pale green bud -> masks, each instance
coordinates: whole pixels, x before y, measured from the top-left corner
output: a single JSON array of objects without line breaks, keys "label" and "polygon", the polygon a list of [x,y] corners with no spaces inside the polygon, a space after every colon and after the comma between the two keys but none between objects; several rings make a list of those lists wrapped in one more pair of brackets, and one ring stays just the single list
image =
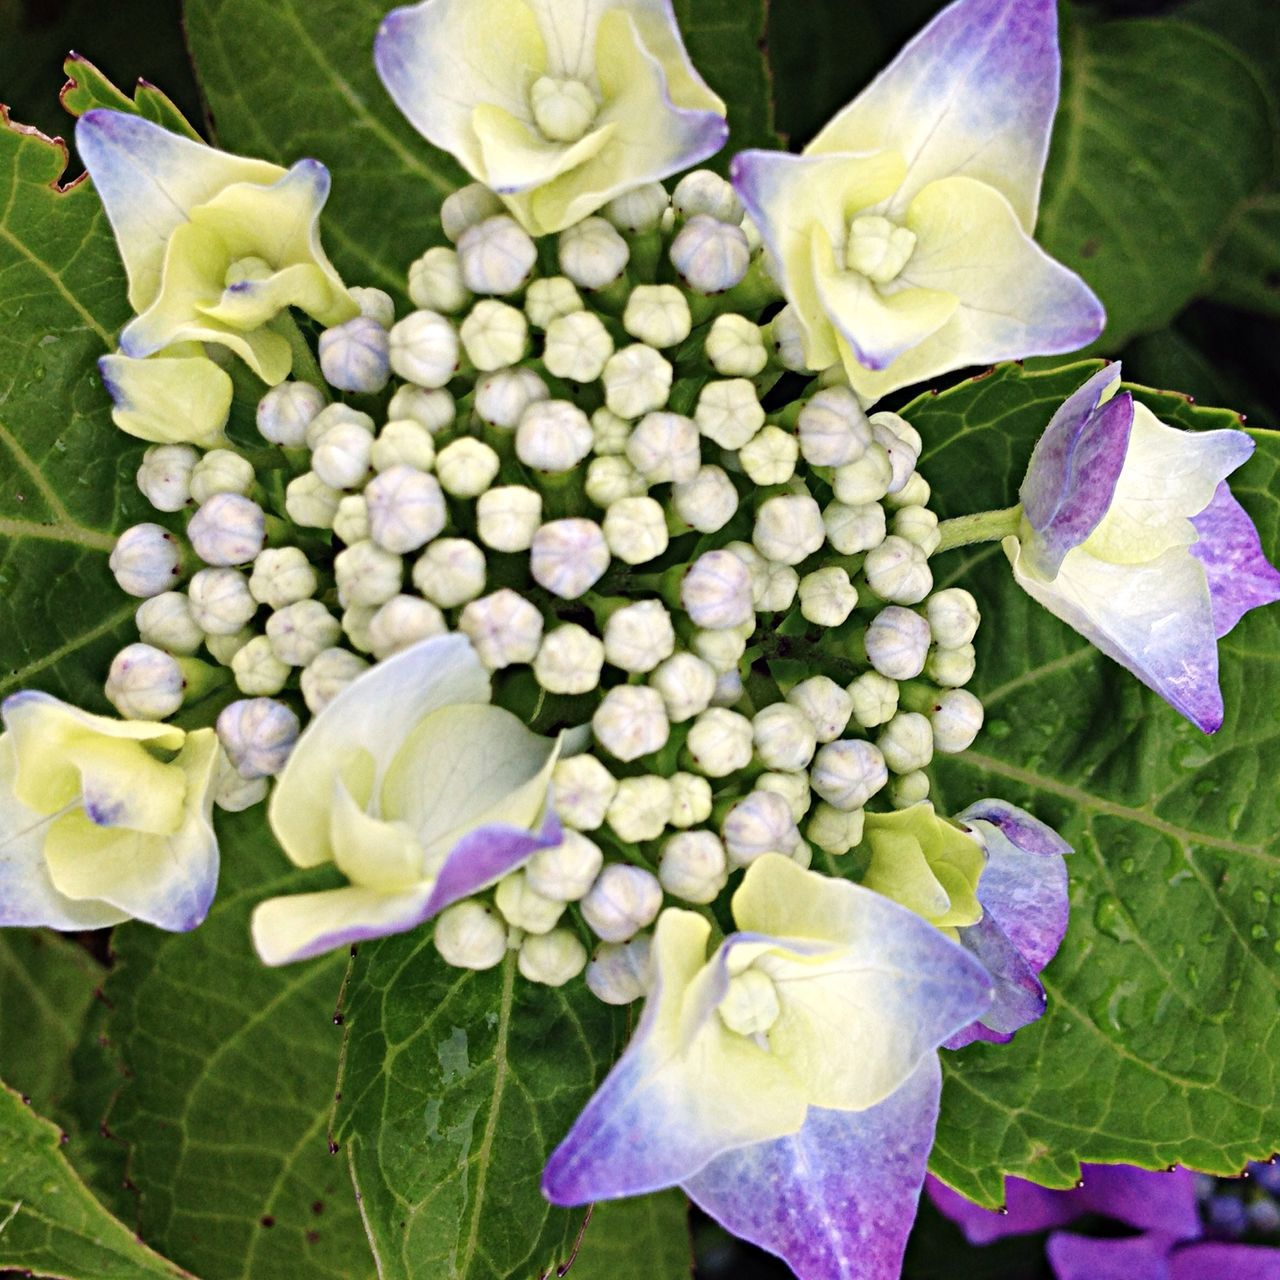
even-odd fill
[{"label": "pale green bud", "polygon": [[760,327],[744,316],[730,313],[718,316],[713,322],[706,338],[705,353],[712,366],[718,373],[731,378],[752,378],[761,373],[768,362],[768,353]]},{"label": "pale green bud", "polygon": [[605,659],[616,668],[632,673],[649,673],[675,651],[675,631],[669,614],[660,601],[652,600],[626,605],[612,613],[605,624],[603,640]]},{"label": "pale green bud", "polygon": [[931,638],[928,623],[918,615],[903,607],[891,604],[881,611],[868,626],[864,640],[868,659],[877,672],[893,680],[913,679],[923,672]]},{"label": "pale green bud", "polygon": [[859,400],[849,388],[831,387],[820,391],[810,399],[800,413],[797,423],[800,451],[812,466],[835,467],[849,465],[862,457],[872,439],[872,431]]},{"label": "pale green bud", "polygon": [[248,494],[256,480],[252,464],[240,454],[228,449],[216,449],[208,452],[193,466],[190,477],[190,490],[192,499],[197,503],[202,503],[219,493]]},{"label": "pale green bud", "polygon": [[296,448],[305,444],[307,427],[326,405],[324,393],[316,387],[308,383],[286,381],[270,389],[259,401],[256,412],[256,422],[259,433],[269,442],[285,447]]},{"label": "pale green bud", "polygon": [[889,787],[890,801],[896,809],[906,809],[927,799],[930,792],[930,780],[927,773],[917,770],[900,775],[891,780]]},{"label": "pale green bud", "polygon": [[654,499],[644,496],[620,499],[610,504],[606,511],[602,527],[605,540],[612,555],[630,565],[642,564],[662,554],[667,548],[669,537],[664,509]]},{"label": "pale green bud", "polygon": [[823,851],[835,856],[842,856],[861,843],[864,825],[864,810],[843,811],[823,801],[814,807],[806,828],[807,839]]},{"label": "pale green bud", "polygon": [[804,328],[794,307],[788,304],[774,316],[768,327],[768,338],[779,364],[785,369],[796,372],[807,372],[808,367],[805,357],[805,333]]},{"label": "pale green bud", "polygon": [[235,769],[223,753],[219,760],[213,802],[221,809],[228,812],[242,812],[266,799],[270,781],[266,778],[244,779]]},{"label": "pale green bud", "polygon": [[832,742],[843,733],[854,711],[854,698],[827,676],[819,675],[808,678],[794,686],[786,696],[787,702],[804,713],[813,725],[817,743]]},{"label": "pale green bud", "polygon": [[681,723],[707,709],[714,694],[717,672],[704,660],[691,653],[681,652],[669,657],[654,670],[649,682],[661,695],[669,720],[673,723]]},{"label": "pale green bud", "polygon": [[613,340],[603,323],[593,312],[583,310],[552,320],[547,327],[543,361],[550,374],[583,384],[597,381],[614,350]]},{"label": "pale green bud", "polygon": [[537,583],[563,600],[578,599],[600,580],[610,564],[610,550],[604,533],[594,521],[577,517],[552,521],[540,526],[532,540],[529,557],[530,572]]},{"label": "pale green bud", "polygon": [[402,594],[393,597],[378,608],[369,621],[368,628],[369,649],[379,662],[424,639],[446,634],[449,628],[442,612],[433,604],[417,597]]},{"label": "pale green bud", "polygon": [[[899,492],[914,472],[919,452],[910,439],[904,437],[896,428],[896,423],[902,423],[918,442],[919,435],[896,415],[875,414],[871,420],[873,438],[885,451],[890,463],[892,475],[886,491],[891,494]],[[886,418],[895,419],[894,423],[886,422]]]},{"label": "pale green bud", "polygon": [[888,453],[879,443],[873,442],[857,460],[836,468],[833,474],[832,487],[836,499],[843,504],[854,506],[877,502],[886,496],[894,479],[893,465]]},{"label": "pale green bud", "polygon": [[518,871],[504,878],[498,885],[495,894],[496,905],[508,924],[529,934],[545,934],[555,927],[564,911],[565,902],[544,897],[530,886],[523,871]]},{"label": "pale green bud", "polygon": [[671,203],[679,217],[687,219],[701,214],[736,226],[742,221],[745,211],[732,185],[721,176],[708,169],[699,169],[686,174],[676,186],[671,198]]},{"label": "pale green bud", "polygon": [[838,566],[831,566],[808,574],[800,580],[798,588],[802,614],[806,620],[823,627],[836,627],[845,622],[858,603],[858,594],[851,582],[847,570]]},{"label": "pale green bud", "polygon": [[585,981],[592,993],[605,1004],[621,1006],[631,1003],[647,994],[651,980],[650,967],[651,936],[642,934],[621,945],[603,944],[598,947],[585,972]]},{"label": "pale green bud", "polygon": [[740,627],[715,630],[702,629],[695,632],[690,639],[690,645],[696,655],[708,663],[718,676],[736,669],[745,652],[748,632],[754,626],[753,622]]},{"label": "pale green bud", "polygon": [[380,473],[369,483],[364,492],[367,509],[369,534],[378,546],[392,553],[403,555],[417,550],[433,539],[444,529],[448,516],[441,485],[434,476],[404,465],[397,465]]},{"label": "pale green bud", "polygon": [[671,285],[640,285],[633,289],[629,296],[623,317],[623,326],[631,336],[653,348],[661,349],[676,346],[688,337],[692,329],[692,317],[688,303],[680,290]]},{"label": "pale green bud", "polygon": [[206,634],[205,646],[216,661],[225,666],[230,666],[236,656],[254,637],[254,632],[246,626],[236,631],[224,634]]},{"label": "pale green bud", "polygon": [[362,424],[346,422],[333,425],[319,437],[312,454],[312,469],[324,483],[337,490],[357,488],[369,473],[373,434]]},{"label": "pale green bud", "polygon": [[739,495],[727,473],[717,465],[701,466],[691,480],[673,485],[671,497],[673,509],[682,521],[700,532],[708,533],[717,531],[732,519],[739,505]]},{"label": "pale green bud", "polygon": [[488,670],[495,671],[511,665],[533,662],[541,644],[543,625],[542,615],[534,605],[508,587],[470,602],[461,610],[457,628],[470,639],[478,657]]},{"label": "pale green bud", "polygon": [[[584,487],[586,496],[594,505],[606,509],[623,499],[643,497],[647,493],[648,482],[631,464],[624,456],[593,457],[588,464]],[[665,534],[665,519],[662,527]]]},{"label": "pale green bud", "polygon": [[791,813],[790,803],[783,797],[771,791],[754,790],[729,808],[721,827],[721,834],[730,864],[735,867],[745,867],[768,852],[790,857],[801,844],[801,837]]},{"label": "pale green bud", "polygon": [[670,785],[667,779],[654,775],[622,778],[606,813],[606,821],[618,838],[627,845],[655,839],[664,831],[672,811],[672,798]]},{"label": "pale green bud", "polygon": [[156,596],[172,587],[179,577],[182,552],[174,535],[158,524],[144,523],[129,528],[118,538],[109,558],[109,566],[120,588],[128,594],[140,598]]},{"label": "pale green bud", "polygon": [[370,630],[372,620],[382,606],[372,607],[353,605],[344,610],[341,617],[341,628],[352,647],[362,653],[372,653],[373,645]]},{"label": "pale green bud", "polygon": [[235,493],[219,493],[204,501],[188,522],[187,533],[195,554],[207,564],[218,566],[233,566],[245,564],[253,560],[261,550],[265,539],[265,517],[262,508],[250,499]]},{"label": "pale green bud", "polygon": [[476,505],[477,533],[482,542],[495,550],[514,553],[529,550],[534,535],[542,522],[542,498],[536,491],[521,485],[506,485],[491,489],[480,495]]},{"label": "pale green bud", "polygon": [[938,519],[935,513],[922,506],[906,506],[898,509],[892,523],[893,533],[919,546],[926,557],[932,555],[939,545],[941,538],[938,528]]},{"label": "pale green bud", "polygon": [[807,773],[770,771],[762,774],[756,779],[755,790],[769,792],[781,796],[788,804],[793,820],[798,824],[808,811],[812,802],[811,789]]},{"label": "pale green bud", "polygon": [[314,595],[318,585],[316,574],[303,552],[297,547],[267,548],[256,557],[248,586],[254,599],[275,610]]},{"label": "pale green bud", "polygon": [[743,561],[730,550],[719,549],[705,552],[697,558],[684,574],[680,586],[681,605],[697,627],[714,630],[737,628],[754,620],[753,586],[751,573]]},{"label": "pale green bud", "polygon": [[474,367],[483,372],[492,372],[517,363],[525,353],[528,341],[528,326],[526,318],[520,310],[494,299],[485,299],[476,303],[461,325],[460,336],[464,350]]},{"label": "pale green bud", "polygon": [[670,259],[680,277],[690,289],[704,295],[715,295],[725,292],[743,280],[750,265],[751,251],[747,238],[739,226],[717,220],[705,214],[695,214],[686,223],[672,242],[669,253]]},{"label": "pale green bud", "polygon": [[897,535],[888,535],[881,544],[868,551],[864,564],[864,570],[869,588],[883,599],[899,604],[917,604],[927,597],[933,586],[933,578],[925,551],[917,544]]},{"label": "pale green bud", "polygon": [[757,713],[752,720],[755,750],[759,759],[768,769],[794,771],[805,769],[813,757],[817,746],[816,731],[812,722],[802,710],[786,702],[770,704]]},{"label": "pale green bud", "polygon": [[541,687],[552,693],[568,695],[585,694],[598,687],[605,658],[605,648],[600,640],[577,623],[565,623],[545,634],[533,665],[534,675]]},{"label": "pale green bud", "polygon": [[340,603],[345,606],[353,604],[371,607],[379,606],[400,592],[403,574],[403,562],[400,556],[383,548],[369,539],[352,545],[338,554],[334,562],[334,572]]},{"label": "pale green bud", "polygon": [[187,505],[191,497],[191,477],[201,455],[187,444],[162,444],[152,446],[146,450],[136,475],[138,488],[155,509],[166,512],[175,512]]},{"label": "pale green bud", "polygon": [[722,707],[713,707],[697,716],[688,732],[687,747],[699,771],[709,777],[719,778],[745,768],[751,763],[753,752],[753,725],[745,716]]},{"label": "pale green bud", "polygon": [[784,494],[767,499],[757,511],[751,540],[757,551],[770,561],[795,566],[821,548],[826,539],[821,508],[809,494]]},{"label": "pale green bud", "polygon": [[744,471],[755,484],[765,486],[784,484],[794,475],[799,456],[799,446],[794,434],[772,425],[761,428],[739,451],[738,460]]},{"label": "pale green bud", "polygon": [[822,746],[815,756],[811,773],[811,786],[818,795],[832,805],[846,812],[861,808],[884,787],[888,780],[888,771],[882,754],[876,746],[861,740],[842,739]]},{"label": "pale green bud", "polygon": [[553,276],[532,281],[528,288],[525,301],[525,313],[533,328],[545,330],[557,318],[575,313],[584,309],[582,300],[571,280],[564,276]]},{"label": "pale green bud", "polygon": [[277,659],[291,666],[305,667],[323,650],[337,644],[341,637],[342,629],[338,621],[318,600],[302,600],[274,612],[266,622],[266,632]]},{"label": "pale green bud", "polygon": [[621,455],[625,453],[627,441],[631,431],[631,423],[601,406],[592,414],[591,419],[593,434],[592,452],[598,457]]},{"label": "pale green bud", "polygon": [[635,419],[665,406],[672,385],[673,367],[661,354],[649,346],[637,343],[617,351],[606,363],[601,378],[605,389],[606,405],[613,412],[626,419]]},{"label": "pale green bud", "polygon": [[898,774],[907,774],[924,768],[933,758],[933,733],[929,718],[917,712],[900,712],[892,718],[877,739],[877,744],[889,769]]},{"label": "pale green bud", "polygon": [[522,940],[516,964],[521,975],[530,981],[552,987],[560,987],[579,975],[587,965],[587,952],[581,941],[572,933],[563,929],[556,929],[544,934],[531,934]]},{"label": "pale green bud", "polygon": [[673,827],[685,829],[707,821],[711,816],[713,805],[712,789],[706,778],[688,772],[678,771],[670,779],[672,810],[669,821]]},{"label": "pale green bud", "polygon": [[514,430],[530,405],[548,399],[549,392],[544,381],[532,369],[517,367],[497,370],[484,376],[477,384],[475,396],[475,410],[482,420],[503,430]]},{"label": "pale green bud", "polygon": [[619,761],[628,762],[660,750],[669,737],[669,724],[662,698],[657,691],[646,686],[619,685],[607,692],[592,717],[592,730],[598,742]]},{"label": "pale green bud", "polygon": [[454,967],[476,970],[489,970],[501,962],[507,952],[507,925],[495,909],[472,899],[449,906],[437,918],[434,929],[435,946],[446,963]]},{"label": "pale green bud", "polygon": [[440,450],[436,458],[435,471],[440,487],[452,496],[460,498],[476,498],[488,488],[499,473],[501,461],[496,451],[483,441],[469,437],[464,437],[453,441]]},{"label": "pale green bud", "polygon": [[228,636],[237,633],[252,619],[258,608],[258,603],[250,594],[246,577],[237,570],[229,568],[211,568],[198,571],[188,583],[187,592],[194,621],[209,636]]},{"label": "pale green bud", "polygon": [[191,656],[204,641],[204,633],[196,622],[187,595],[176,591],[167,591],[145,600],[135,613],[135,621],[140,638],[145,644],[164,650],[177,656]]},{"label": "pale green bud", "polygon": [[602,214],[621,231],[634,235],[656,229],[670,204],[668,193],[661,183],[651,182],[629,189],[610,201],[602,210]]},{"label": "pale green bud", "polygon": [[560,845],[535,851],[525,868],[526,879],[531,888],[546,899],[566,903],[579,900],[588,892],[603,867],[603,854],[595,842],[575,830],[566,830]]},{"label": "pale green bud", "polygon": [[848,687],[847,692],[851,699],[851,711],[854,721],[863,728],[870,728],[888,722],[896,713],[899,700],[899,692],[897,683],[876,671],[869,671],[856,678]]},{"label": "pale green bud", "polygon": [[682,831],[667,839],[660,854],[658,874],[661,885],[670,895],[688,902],[701,905],[714,902],[728,882],[728,861],[723,842],[711,831]]},{"label": "pale green bud", "polygon": [[947,649],[936,648],[930,652],[924,666],[924,671],[928,678],[940,686],[956,688],[968,683],[976,671],[976,653],[972,643],[955,648]]},{"label": "pale green bud", "polygon": [[320,652],[303,671],[300,679],[301,689],[308,709],[315,715],[319,714],[331,701],[369,667],[368,662],[346,649],[334,647]]},{"label": "pale green bud", "polygon": [[331,528],[342,496],[341,492],[328,485],[314,472],[307,472],[291,481],[286,488],[285,506],[288,517],[297,525],[309,528]]},{"label": "pale green bud", "polygon": [[562,273],[579,287],[594,290],[604,288],[619,279],[625,270],[630,256],[629,246],[613,225],[601,217],[588,217],[561,232],[558,241],[558,260]]},{"label": "pale green bud", "polygon": [[931,496],[931,487],[921,474],[917,471],[910,476],[905,484],[895,493],[887,495],[883,500],[886,506],[892,509],[914,506],[927,507]]},{"label": "pale green bud", "polygon": [[557,815],[566,826],[579,831],[594,830],[600,826],[617,786],[617,780],[595,756],[580,754],[558,761],[553,769],[551,799]]},{"label": "pale green bud", "polygon": [[757,572],[752,575],[753,599],[756,610],[766,613],[773,612],[784,612],[790,608],[798,592],[799,576],[794,568],[771,561],[764,561]]},{"label": "pale green bud", "polygon": [[433,434],[437,433],[452,425],[456,417],[456,406],[453,396],[446,390],[407,385],[397,389],[387,407],[387,421],[406,420],[414,421]]},{"label": "pale green bud", "polygon": [[975,598],[968,592],[959,588],[947,588],[933,594],[925,603],[925,612],[934,641],[942,649],[959,649],[971,643],[976,635],[980,621],[980,614]]},{"label": "pale green bud", "polygon": [[695,413],[695,419],[702,434],[724,449],[739,450],[755,437],[764,425],[766,415],[752,383],[743,377],[709,382],[701,390]]},{"label": "pale green bud", "polygon": [[689,481],[696,475],[701,464],[700,441],[698,429],[693,420],[678,414],[667,412],[652,412],[645,415],[633,429],[626,445],[626,457],[651,484]]},{"label": "pale green bud", "polygon": [[364,493],[344,495],[339,502],[333,521],[333,532],[338,539],[348,545],[369,539],[370,533],[368,503]]},{"label": "pale green bud", "polygon": [[270,641],[267,636],[255,636],[234,654],[230,663],[237,686],[242,692],[251,696],[272,696],[282,690],[289,679],[291,668],[276,657]]},{"label": "pale green bud", "polygon": [[419,471],[429,471],[435,463],[435,447],[431,433],[419,423],[410,419],[390,420],[379,433],[372,446],[370,460],[375,471],[382,472],[398,466],[406,466]]},{"label": "pale green bud", "polygon": [[492,190],[480,183],[471,183],[451,193],[443,202],[440,209],[441,225],[444,235],[455,244],[467,229],[505,211],[502,202]]},{"label": "pale green bud", "polygon": [[965,750],[973,743],[984,722],[984,708],[979,699],[967,691],[959,688],[951,688],[942,693],[929,711],[934,737],[934,746],[937,751],[948,754],[955,754]]},{"label": "pale green bud", "polygon": [[519,460],[527,466],[539,471],[556,474],[570,471],[590,454],[593,438],[591,423],[583,411],[568,401],[548,400],[530,404],[520,418],[515,437],[515,451]]},{"label": "pale green bud", "polygon": [[410,265],[408,277],[408,293],[415,306],[423,310],[449,315],[461,311],[470,300],[471,296],[462,280],[460,265],[455,250],[443,247],[435,247],[428,250]]},{"label": "pale green bud", "polygon": [[397,375],[414,384],[428,389],[443,388],[451,380],[459,365],[460,351],[458,334],[452,323],[445,317],[433,311],[419,310],[411,313],[392,327],[389,336],[389,359],[391,367]]},{"label": "pale green bud", "polygon": [[527,282],[536,265],[537,251],[534,241],[515,220],[503,213],[498,213],[470,226],[458,237],[456,244],[462,284],[473,293],[488,295],[508,295],[517,293]]},{"label": "pale green bud", "polygon": [[458,538],[442,538],[428,545],[413,567],[412,576],[414,584],[424,597],[442,608],[453,608],[474,600],[483,593],[486,581],[486,563],[483,551],[471,541]]}]

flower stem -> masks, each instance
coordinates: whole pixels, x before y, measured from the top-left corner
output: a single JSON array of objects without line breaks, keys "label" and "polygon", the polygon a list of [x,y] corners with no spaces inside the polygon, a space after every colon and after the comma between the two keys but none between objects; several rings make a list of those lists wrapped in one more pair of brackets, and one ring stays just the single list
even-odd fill
[{"label": "flower stem", "polygon": [[1017,533],[1022,515],[1021,503],[1009,508],[953,518],[939,523],[938,530],[941,540],[933,555],[955,548],[977,543],[999,541],[1006,536]]}]

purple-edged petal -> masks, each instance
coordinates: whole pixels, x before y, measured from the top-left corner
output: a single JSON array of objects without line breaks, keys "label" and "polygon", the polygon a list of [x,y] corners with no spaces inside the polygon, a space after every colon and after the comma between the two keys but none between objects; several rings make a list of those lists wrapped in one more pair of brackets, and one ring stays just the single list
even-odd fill
[{"label": "purple-edged petal", "polygon": [[1070,1223],[1087,1210],[1077,1204],[1073,1192],[1056,1191],[1018,1178],[1005,1178],[1005,1212],[983,1208],[930,1175],[926,1181],[926,1188],[930,1198],[939,1211],[959,1226],[970,1244],[982,1245],[1007,1236],[1039,1232]]},{"label": "purple-edged petal", "polygon": [[801,1280],[896,1280],[915,1213],[937,1119],[941,1080],[937,1055],[928,1055],[908,1080],[884,1101],[864,1111],[848,1112],[811,1108],[799,1133],[723,1154],[682,1185],[693,1200],[729,1231],[783,1258]]},{"label": "purple-edged petal", "polygon": [[957,173],[976,178],[1005,194],[1026,231],[1034,227],[1044,165],[1058,96],[1060,73],[1055,0],[960,0],[940,13],[859,96],[824,128],[807,149],[809,153],[865,151],[891,147],[905,154],[911,168],[896,204],[904,207],[928,182]]},{"label": "purple-edged petal", "polygon": [[994,827],[1004,839],[1024,853],[1046,855],[1067,855],[1073,852],[1072,846],[1052,828],[1026,811],[1000,799],[989,798],[975,802],[956,816],[959,821],[967,823],[982,822]]},{"label": "purple-edged petal", "polygon": [[[1172,1242],[1167,1236],[1147,1235],[1117,1239],[1083,1237],[1059,1232],[1048,1239],[1046,1251],[1057,1280],[1172,1280],[1169,1253]],[[1226,1280],[1223,1275],[1216,1280]]]},{"label": "purple-edged petal", "polygon": [[1225,480],[1219,484],[1209,505],[1191,520],[1200,538],[1190,549],[1204,567],[1209,587],[1216,635],[1220,638],[1230,632],[1244,614],[1254,608],[1280,600],[1280,574],[1265,558],[1257,531],[1251,519],[1231,493]]},{"label": "purple-edged petal", "polygon": [[1008,1041],[1016,1030],[1037,1020],[1044,1012],[1047,1003],[1044,989],[1031,966],[998,923],[989,913],[975,925],[958,930],[959,942],[983,965],[994,981],[995,994],[991,1007],[982,1017],[954,1035],[944,1044],[947,1049],[958,1049],[977,1040],[1001,1043]]},{"label": "purple-edged petal", "polygon": [[[1171,1259],[1171,1280],[1238,1280],[1280,1280],[1280,1249],[1232,1243],[1201,1243],[1175,1250]],[[1127,1280],[1138,1280],[1137,1276],[1131,1275]]]}]

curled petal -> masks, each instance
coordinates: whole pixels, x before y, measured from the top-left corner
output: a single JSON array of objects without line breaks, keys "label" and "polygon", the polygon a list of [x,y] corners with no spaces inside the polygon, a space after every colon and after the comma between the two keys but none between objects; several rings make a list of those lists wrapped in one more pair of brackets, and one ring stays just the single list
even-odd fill
[{"label": "curled petal", "polygon": [[1208,507],[1191,519],[1199,538],[1190,551],[1204,567],[1209,587],[1216,635],[1220,638],[1230,632],[1244,614],[1254,608],[1280,600],[1280,575],[1263,554],[1259,537],[1251,519],[1232,495],[1227,484],[1221,481]]},{"label": "curled petal", "polygon": [[122,431],[144,440],[159,443],[188,443],[211,449],[226,444],[225,429],[234,390],[230,376],[192,344],[192,354],[176,355],[177,348],[140,361],[118,353],[99,358],[98,367],[104,386],[113,401],[112,420]]}]

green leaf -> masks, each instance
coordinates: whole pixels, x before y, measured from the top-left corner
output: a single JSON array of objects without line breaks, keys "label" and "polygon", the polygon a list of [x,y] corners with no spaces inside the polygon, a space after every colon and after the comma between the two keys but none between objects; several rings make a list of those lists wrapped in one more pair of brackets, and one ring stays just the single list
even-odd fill
[{"label": "green leaf", "polygon": [[378,1263],[380,1280],[537,1280],[567,1262],[583,1224],[584,1210],[554,1210],[539,1194],[539,1179],[548,1154],[564,1135],[614,1058],[625,1014],[598,1001],[579,979],[554,990],[519,977],[513,951],[497,969],[479,973],[449,968],[436,952],[427,929],[361,946],[349,972],[348,1034],[340,1083],[339,1128]]},{"label": "green leaf", "polygon": [[369,1280],[374,1271],[343,1162],[330,1153],[326,1135],[341,1037],[332,1017],[346,957],[335,956],[283,969],[267,969],[250,945],[248,922],[252,906],[263,897],[322,885],[317,876],[298,872],[278,852],[259,810],[218,819],[223,868],[220,891],[206,922],[191,934],[168,934],[137,924],[121,926],[116,935],[117,962],[105,991],[116,1007],[110,1030],[131,1077],[108,1121],[115,1135],[131,1145],[129,1177],[139,1190],[139,1228],[145,1238],[209,1280],[252,1276],[254,1280]]},{"label": "green leaf", "polygon": [[138,1280],[143,1277],[191,1278],[188,1273],[154,1253],[96,1201],[61,1154],[59,1129],[36,1114],[14,1091],[0,1085],[0,1268],[13,1268],[59,1280]]},{"label": "green leaf", "polygon": [[[984,618],[974,690],[987,706],[987,724],[971,752],[935,763],[936,799],[946,813],[986,796],[1005,797],[1055,826],[1077,849],[1068,862],[1072,910],[1067,940],[1045,974],[1049,1012],[1006,1045],[976,1045],[946,1058],[944,1104],[931,1166],[966,1195],[998,1205],[1005,1172],[1064,1188],[1074,1183],[1080,1161],[1131,1163],[1153,1168],[1179,1163],[1223,1175],[1280,1147],[1280,1025],[1274,1019],[1280,962],[1280,801],[1269,770],[1280,734],[1280,610],[1255,610],[1219,645],[1227,720],[1220,734],[1207,738],[1018,589],[997,546],[959,549],[935,563],[940,583],[963,585],[977,594]],[[1031,448],[1055,407],[1098,366],[1084,363],[1034,375],[1009,364],[939,396],[921,398],[902,411],[930,442],[923,467],[944,516],[1013,502]],[[1249,510],[1272,557],[1280,543],[1280,434],[1259,431],[1257,456],[1233,478],[1233,490]],[[1239,426],[1236,414],[1194,406],[1182,396],[1136,391],[1163,420],[1191,429]]]},{"label": "green leaf", "polygon": [[63,69],[69,78],[61,93],[62,106],[77,118],[92,108],[106,108],[138,115],[176,133],[198,140],[199,135],[182,113],[162,91],[144,81],[139,81],[132,100],[123,93],[89,61],[76,53],[67,58]]},{"label": "green leaf", "polygon": [[677,1188],[651,1195],[595,1205],[570,1274],[574,1280],[689,1280],[693,1264],[688,1200]]},{"label": "green leaf", "polygon": [[1275,317],[1280,317],[1280,192],[1273,191],[1259,195],[1242,205],[1236,216],[1229,224],[1215,259],[1215,271],[1211,293],[1216,300]]}]

